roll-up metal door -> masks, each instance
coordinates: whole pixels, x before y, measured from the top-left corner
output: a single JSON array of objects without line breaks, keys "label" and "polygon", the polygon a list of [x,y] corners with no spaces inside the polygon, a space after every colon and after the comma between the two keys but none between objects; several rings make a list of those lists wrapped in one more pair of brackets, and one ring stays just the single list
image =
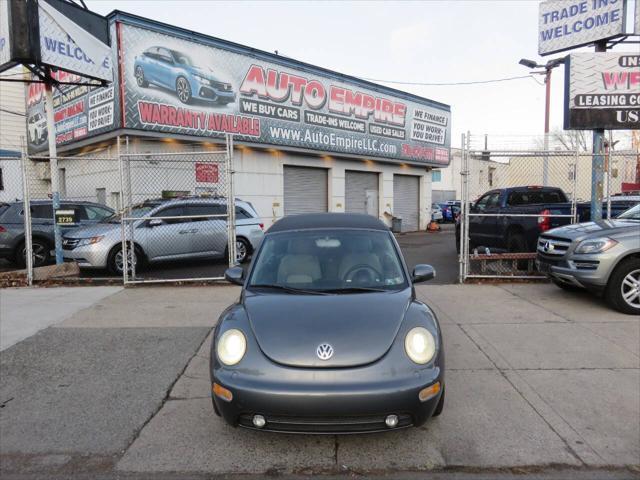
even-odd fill
[{"label": "roll-up metal door", "polygon": [[371,172],[345,171],[345,211],[349,213],[363,213],[378,217],[378,174]]},{"label": "roll-up metal door", "polygon": [[328,209],[328,178],[326,169],[305,167],[284,166],[284,211],[285,215],[326,212]]},{"label": "roll-up metal door", "polygon": [[417,231],[419,228],[419,181],[420,177],[407,175],[396,175],[394,177],[394,206],[393,210],[394,216],[402,218],[402,231]]}]

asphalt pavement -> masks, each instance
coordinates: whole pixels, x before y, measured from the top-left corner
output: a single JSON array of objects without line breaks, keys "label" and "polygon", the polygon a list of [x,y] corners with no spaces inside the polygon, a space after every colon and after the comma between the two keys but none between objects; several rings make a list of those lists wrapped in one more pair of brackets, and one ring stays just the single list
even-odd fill
[{"label": "asphalt pavement", "polygon": [[[615,313],[590,296],[570,294],[550,285],[417,285],[417,294],[437,312],[442,326],[447,360],[447,399],[444,414],[420,428],[365,436],[290,436],[230,428],[212,413],[208,365],[209,334],[221,311],[239,295],[239,288],[231,286],[184,287],[143,287],[119,289],[81,306],[89,287],[47,290],[61,295],[33,296],[33,303],[45,302],[56,319],[51,325],[0,352],[0,477],[5,478],[207,478],[232,475],[303,476],[313,474],[353,476],[380,475],[391,478],[538,478],[597,479],[637,478],[640,471],[640,318]],[[1,324],[21,322],[15,310],[25,307],[11,298],[28,290],[0,290]],[[57,312],[63,303],[76,303],[72,311]]]}]

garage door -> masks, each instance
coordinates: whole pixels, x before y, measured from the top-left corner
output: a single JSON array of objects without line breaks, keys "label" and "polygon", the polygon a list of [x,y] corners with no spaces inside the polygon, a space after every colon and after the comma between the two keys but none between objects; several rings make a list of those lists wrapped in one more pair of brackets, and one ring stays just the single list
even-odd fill
[{"label": "garage door", "polygon": [[351,213],[363,213],[378,217],[378,174],[369,172],[345,171],[345,211]]},{"label": "garage door", "polygon": [[303,167],[284,166],[284,211],[285,215],[308,213],[326,212],[328,199],[327,173],[326,169]]},{"label": "garage door", "polygon": [[394,175],[394,205],[393,212],[396,217],[402,217],[402,231],[417,231],[419,227],[419,177],[406,175]]}]

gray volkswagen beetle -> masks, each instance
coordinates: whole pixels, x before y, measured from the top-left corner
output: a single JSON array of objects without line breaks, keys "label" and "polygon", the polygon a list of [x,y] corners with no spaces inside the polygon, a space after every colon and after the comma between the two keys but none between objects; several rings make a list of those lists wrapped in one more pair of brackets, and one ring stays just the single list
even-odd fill
[{"label": "gray volkswagen beetle", "polygon": [[385,431],[424,424],[430,417],[440,415],[444,405],[444,355],[441,331],[435,314],[417,298],[412,284],[428,280],[436,275],[431,265],[417,265],[410,276],[394,236],[382,222],[368,215],[327,213],[290,216],[279,220],[269,229],[246,274],[241,267],[232,267],[225,273],[226,280],[243,286],[239,300],[223,312],[213,334],[210,362],[213,408],[230,425],[268,431],[295,433],[352,433]]}]

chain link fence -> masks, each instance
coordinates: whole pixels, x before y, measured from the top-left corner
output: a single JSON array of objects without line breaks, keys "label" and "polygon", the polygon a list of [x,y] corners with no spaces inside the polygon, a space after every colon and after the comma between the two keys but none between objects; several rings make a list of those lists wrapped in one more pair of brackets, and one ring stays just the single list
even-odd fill
[{"label": "chain link fence", "polygon": [[[39,267],[56,264],[56,252],[63,261],[78,264],[80,273],[74,277],[79,283],[99,278],[121,279],[126,283],[222,279],[226,267],[248,259],[262,232],[259,218],[250,207],[228,208],[234,201],[231,161],[231,141],[218,150],[166,153],[119,153],[113,145],[100,152],[56,157],[60,207],[55,210],[52,192],[51,164],[48,156],[5,157],[0,159],[0,277],[10,273],[29,284],[43,272]],[[252,221],[241,220],[249,234],[236,240],[236,213],[243,215],[250,209]],[[62,269],[66,278],[73,277],[77,269]],[[56,250],[56,229],[59,229],[60,245]]]},{"label": "chain link fence", "polygon": [[[591,217],[592,164],[593,154],[584,150],[581,141],[568,135],[561,141],[551,142],[538,139],[465,135],[463,141],[462,195],[461,218],[456,230],[460,262],[460,281],[472,278],[535,278],[541,275],[536,269],[535,263],[538,235],[547,230],[567,224],[588,221]],[[604,199],[602,204],[603,218],[612,218],[640,201],[640,196],[622,194],[638,179],[638,152],[606,150],[602,152],[604,159],[604,176],[595,187],[602,189]]]}]

